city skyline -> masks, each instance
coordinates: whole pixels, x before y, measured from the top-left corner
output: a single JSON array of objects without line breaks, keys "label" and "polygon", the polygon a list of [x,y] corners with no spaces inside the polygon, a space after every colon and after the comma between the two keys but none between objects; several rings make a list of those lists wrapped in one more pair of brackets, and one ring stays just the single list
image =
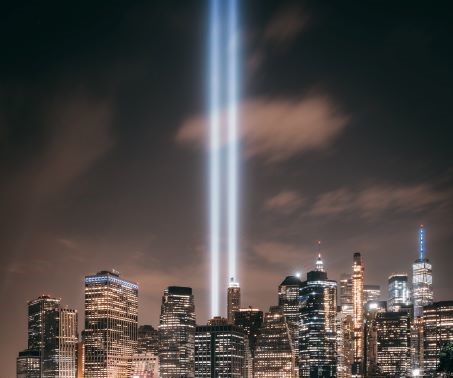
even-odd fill
[{"label": "city skyline", "polygon": [[[108,270],[139,284],[138,323],[158,326],[163,290],[173,286],[192,288],[198,325],[206,325],[212,314],[209,242],[209,192],[205,125],[209,119],[208,92],[209,2],[135,0],[122,4],[7,4],[2,8],[0,76],[0,294],[9,307],[0,314],[0,378],[13,378],[17,353],[27,348],[27,302],[46,294],[77,311],[79,335],[84,329],[84,284],[86,275]],[[227,318],[227,292],[231,277],[231,308],[253,306],[270,319],[268,310],[278,302],[278,287],[287,276],[304,275],[315,268],[321,239],[322,264],[330,279],[337,281],[339,295],[344,291],[342,273],[351,273],[352,254],[360,252],[365,265],[364,295],[376,295],[379,285],[382,299],[387,297],[389,276],[407,272],[410,287],[414,270],[420,274],[420,304],[451,300],[453,282],[449,266],[453,236],[453,158],[448,127],[453,121],[451,110],[453,77],[448,14],[441,4],[434,8],[412,2],[371,4],[322,4],[313,0],[297,1],[237,0],[239,30],[237,73],[239,88],[229,88],[229,93],[239,92],[237,115],[240,149],[228,157],[238,162],[238,181],[228,183],[238,188],[237,208],[232,205],[221,226],[239,239],[220,234],[219,292],[221,316]],[[425,225],[423,255],[419,249],[418,226]],[[234,203],[230,193],[223,206]],[[22,358],[35,359],[34,350]],[[138,356],[137,364],[143,364],[146,356]],[[229,117],[226,108],[219,115]]]}]

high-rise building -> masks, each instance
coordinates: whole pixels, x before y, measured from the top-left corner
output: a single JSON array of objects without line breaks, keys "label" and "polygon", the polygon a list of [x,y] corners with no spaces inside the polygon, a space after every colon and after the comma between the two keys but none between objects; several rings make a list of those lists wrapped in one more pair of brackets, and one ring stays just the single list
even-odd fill
[{"label": "high-rise building", "polygon": [[246,369],[246,358],[247,336],[242,329],[229,323],[226,319],[218,317],[210,320],[206,326],[197,326],[195,334],[195,378],[202,378],[222,377],[227,378],[241,378],[245,377]]},{"label": "high-rise building", "polygon": [[263,323],[263,313],[261,310],[250,307],[241,309],[235,312],[234,321],[235,319],[235,325],[241,328],[245,332],[248,337],[249,345],[252,357],[254,356],[256,346],[256,342],[261,328]]},{"label": "high-rise building", "polygon": [[159,378],[159,359],[157,355],[148,351],[143,353],[134,353],[132,357],[131,368],[131,377],[136,378]]},{"label": "high-rise building", "polygon": [[77,345],[77,378],[84,378],[85,376],[85,349],[83,341],[79,341]]},{"label": "high-rise building", "polygon": [[75,378],[77,370],[77,344],[78,340],[77,325],[77,311],[60,307],[60,299],[54,298],[44,295],[28,303],[28,349],[20,353],[17,361],[18,375],[23,374],[24,371],[30,370],[31,377],[38,369],[40,378]]},{"label": "high-rise building", "polygon": [[344,315],[350,315],[352,318],[353,312],[353,307],[352,284],[352,277],[350,274],[342,273],[340,281],[340,287],[339,298],[340,302],[341,310]]},{"label": "high-rise building", "polygon": [[297,276],[287,276],[279,286],[278,289],[278,304],[282,310],[287,322],[290,331],[296,358],[296,371],[299,367],[299,340],[300,336],[299,334],[301,319],[301,306],[300,293],[302,282]]},{"label": "high-rise building", "polygon": [[85,351],[85,378],[104,378],[108,377],[123,378],[128,378],[131,370],[131,358],[137,347],[138,299],[138,284],[121,279],[119,273],[115,271],[101,271],[96,274],[85,277],[85,329],[83,333],[83,339]]},{"label": "high-rise building", "polygon": [[319,255],[316,265],[316,270],[307,273],[307,280],[302,283],[300,292],[301,302],[301,318],[299,336],[299,372],[301,377],[336,377],[337,367],[336,353],[337,347],[337,307],[336,303],[337,291],[337,281],[329,280],[320,256]]},{"label": "high-rise building", "polygon": [[423,327],[423,371],[426,376],[431,376],[436,373],[439,367],[441,351],[447,346],[453,342],[453,301],[442,301],[440,302],[436,302],[423,308],[423,315],[422,319]]},{"label": "high-rise building", "polygon": [[191,288],[187,287],[169,286],[164,292],[162,300],[159,329],[160,344],[159,349],[159,357],[160,373],[162,378],[175,378],[179,377],[194,378],[195,327],[196,327],[194,299]]},{"label": "high-rise building", "polygon": [[227,291],[227,316],[229,324],[234,324],[234,316],[235,312],[239,310],[241,306],[241,299],[240,288],[239,283],[235,282],[233,278],[231,278]]},{"label": "high-rise building", "polygon": [[413,291],[414,317],[416,318],[422,316],[424,306],[429,305],[433,303],[432,271],[432,265],[425,255],[425,232],[422,225],[419,230],[419,256],[413,265],[413,282],[412,280]]},{"label": "high-rise building", "polygon": [[291,339],[291,335],[282,310],[278,306],[274,306],[265,314],[263,326],[257,340],[253,368],[254,378],[296,378],[295,361],[295,353]]},{"label": "high-rise building", "polygon": [[354,334],[353,329],[352,315],[344,313],[341,309],[341,306],[337,306],[337,378],[351,378],[351,367],[354,361],[353,344],[353,338]]},{"label": "high-rise building", "polygon": [[365,306],[368,302],[372,302],[379,301],[381,294],[381,290],[379,285],[373,285],[367,284],[365,285],[364,286],[364,304]]},{"label": "high-rise building", "polygon": [[353,314],[352,318],[353,322],[354,336],[353,342],[354,346],[354,362],[352,368],[352,375],[356,377],[363,376],[364,339],[364,294],[363,290],[364,286],[364,267],[361,255],[360,253],[354,253],[353,260],[352,290]]},{"label": "high-rise building", "polygon": [[410,306],[410,291],[408,285],[408,277],[406,273],[393,273],[388,279],[388,304],[387,302],[388,311],[393,312],[397,312],[401,309]]},{"label": "high-rise building", "polygon": [[377,339],[377,331],[376,320],[377,314],[387,312],[387,303],[384,301],[369,301],[365,307],[365,328],[364,333],[365,337],[364,342],[365,348],[364,359],[365,357],[364,368],[367,377],[374,377],[378,376],[377,347],[378,346]]},{"label": "high-rise building", "polygon": [[137,348],[137,353],[152,353],[158,356],[159,344],[159,337],[158,332],[153,326],[149,325],[142,325],[138,327]]},{"label": "high-rise building", "polygon": [[384,312],[376,314],[375,322],[377,337],[377,364],[378,376],[383,377],[402,377],[410,375],[411,365],[410,339],[411,329],[411,318],[409,312],[401,311],[403,312]]},{"label": "high-rise building", "polygon": [[40,352],[37,350],[25,350],[21,352],[20,351],[16,361],[16,378],[41,378],[41,361]]}]

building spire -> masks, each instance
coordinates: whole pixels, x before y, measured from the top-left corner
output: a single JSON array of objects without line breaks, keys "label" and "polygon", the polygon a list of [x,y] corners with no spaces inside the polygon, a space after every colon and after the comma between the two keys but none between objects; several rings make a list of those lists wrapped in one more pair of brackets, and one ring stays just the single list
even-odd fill
[{"label": "building spire", "polygon": [[316,271],[324,272],[324,265],[321,256],[321,241],[318,241],[318,257],[316,263]]},{"label": "building spire", "polygon": [[420,260],[424,260],[425,258],[425,235],[424,226],[422,225],[420,225],[419,232],[419,258]]}]

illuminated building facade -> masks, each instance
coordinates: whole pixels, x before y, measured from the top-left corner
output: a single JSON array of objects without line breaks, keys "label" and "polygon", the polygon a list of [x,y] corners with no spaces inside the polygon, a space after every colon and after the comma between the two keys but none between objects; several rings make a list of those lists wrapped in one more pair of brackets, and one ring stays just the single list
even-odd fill
[{"label": "illuminated building facade", "polygon": [[408,277],[406,273],[400,273],[396,274],[393,274],[389,277],[388,282],[388,302],[387,306],[389,312],[397,312],[401,309],[410,306],[410,291],[408,285]]},{"label": "illuminated building facade", "polygon": [[381,294],[381,290],[379,285],[374,285],[366,284],[368,285],[364,285],[364,305],[365,305],[369,302],[379,301]]},{"label": "illuminated building facade", "polygon": [[278,289],[278,303],[284,314],[290,331],[296,356],[296,370],[298,370],[299,364],[299,333],[301,318],[301,308],[300,293],[302,282],[297,276],[287,276],[279,286]]},{"label": "illuminated building facade", "polygon": [[131,377],[136,378],[159,378],[159,359],[157,355],[153,353],[147,352],[142,353],[137,353],[133,354],[132,358]]},{"label": "illuminated building facade", "polygon": [[349,315],[352,317],[353,313],[353,308],[352,285],[352,278],[350,274],[342,273],[340,281],[340,290],[339,297],[342,314]]},{"label": "illuminated building facade", "polygon": [[353,327],[352,316],[341,311],[341,306],[337,306],[337,338],[336,336],[337,343],[337,378],[351,378],[351,367],[353,363],[353,334]]},{"label": "illuminated building facade", "polygon": [[247,336],[241,328],[231,324],[224,318],[217,317],[209,321],[207,325],[203,326],[197,326],[195,334],[195,378],[202,378],[222,377],[227,378],[242,378],[246,376],[246,361]]},{"label": "illuminated building facade", "polygon": [[19,353],[16,362],[16,378],[41,378],[41,363],[40,352],[36,350],[26,350]]},{"label": "illuminated building facade", "polygon": [[422,316],[424,306],[432,304],[433,302],[432,273],[432,266],[429,260],[425,256],[425,232],[423,226],[421,226],[419,232],[419,258],[413,263],[413,280],[412,284],[413,290],[414,318]]},{"label": "illuminated building facade", "polygon": [[149,325],[142,325],[138,327],[137,346],[137,353],[152,353],[156,355],[158,354],[159,344],[159,339],[158,332],[153,326]]},{"label": "illuminated building facade", "polygon": [[160,344],[159,347],[159,361],[161,378],[174,378],[178,377],[193,378],[195,366],[194,361],[195,345],[195,332],[196,324],[194,299],[191,288],[187,287],[169,286],[164,292],[162,300],[159,329]]},{"label": "illuminated building facade", "polygon": [[263,313],[260,309],[250,308],[239,309],[235,314],[234,320],[235,322],[234,324],[242,329],[248,337],[248,344],[253,358],[256,346],[257,339],[261,328],[263,323]]},{"label": "illuminated building facade", "polygon": [[352,292],[353,317],[352,315],[354,334],[353,344],[354,348],[354,361],[352,371],[353,376],[363,376],[364,339],[364,305],[363,307],[364,299],[364,267],[361,255],[360,253],[354,253],[353,258]]},{"label": "illuminated building facade", "polygon": [[377,337],[377,366],[378,376],[387,377],[402,377],[410,374],[411,366],[411,351],[410,346],[411,324],[411,318],[409,312],[385,312],[376,314],[375,322]]},{"label": "illuminated building facade", "polygon": [[84,378],[85,354],[85,349],[83,341],[79,341],[77,345],[77,378]]},{"label": "illuminated building facade", "polygon": [[253,368],[254,378],[296,378],[295,361],[295,353],[291,339],[291,335],[282,310],[278,306],[274,306],[265,314],[264,319],[263,326],[257,340]]},{"label": "illuminated building facade", "polygon": [[387,312],[387,303],[384,301],[369,301],[365,307],[365,329],[364,333],[365,337],[364,341],[365,347],[364,360],[364,368],[367,376],[370,377],[378,376],[377,349],[378,344],[377,341],[377,329],[376,320],[377,314]]},{"label": "illuminated building facade", "polygon": [[337,285],[336,281],[328,280],[327,274],[324,269],[320,255],[316,264],[316,270],[307,273],[307,280],[302,283],[300,292],[301,302],[301,318],[299,334],[299,373],[301,377],[336,377],[337,371],[337,361],[336,357],[337,345],[337,307],[336,303],[337,291]]},{"label": "illuminated building facade", "polygon": [[239,310],[241,306],[241,298],[240,287],[238,283],[231,279],[229,286],[227,290],[227,319],[230,324],[234,324],[234,316],[235,312]]},{"label": "illuminated building facade", "polygon": [[83,333],[83,339],[85,351],[85,378],[124,378],[129,377],[131,366],[131,358],[136,349],[137,345],[138,297],[138,285],[120,278],[119,273],[115,271],[101,271],[95,275],[85,276],[85,329]]},{"label": "illuminated building facade", "polygon": [[77,324],[77,314],[76,310],[60,307],[60,299],[54,298],[44,295],[28,303],[28,349],[20,353],[17,362],[17,371],[18,375],[26,376],[24,372],[29,370],[32,377],[38,368],[39,378],[75,378],[77,370],[77,345],[78,341]]},{"label": "illuminated building facade", "polygon": [[441,351],[450,343],[453,343],[453,301],[440,301],[424,307],[422,320],[423,324],[423,370],[426,375],[432,375],[437,371],[439,367]]}]

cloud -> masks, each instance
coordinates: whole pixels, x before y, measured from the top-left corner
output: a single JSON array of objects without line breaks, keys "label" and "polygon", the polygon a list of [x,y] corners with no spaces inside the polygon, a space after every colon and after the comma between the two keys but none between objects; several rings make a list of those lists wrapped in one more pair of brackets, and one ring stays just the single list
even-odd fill
[{"label": "cloud", "polygon": [[288,264],[291,262],[296,261],[300,258],[302,254],[300,250],[294,246],[285,243],[270,241],[266,241],[260,242],[252,246],[252,249],[255,255],[259,260],[263,260],[269,263],[274,264]]},{"label": "cloud", "polygon": [[448,203],[451,197],[451,193],[444,191],[437,190],[428,184],[422,183],[410,186],[411,185],[383,185],[367,186],[357,190],[342,188],[320,195],[316,200],[310,211],[311,215],[321,216],[338,215],[353,212],[359,212],[362,217],[367,218],[377,216],[385,211],[402,212],[417,212],[432,207]]},{"label": "cloud", "polygon": [[296,5],[292,5],[283,9],[274,16],[267,26],[264,32],[264,36],[265,40],[276,44],[287,43],[294,39],[299,34],[306,24],[307,20],[307,17],[300,6]]},{"label": "cloud", "polygon": [[[347,125],[349,117],[345,115],[325,96],[308,96],[298,100],[286,99],[270,99],[260,98],[244,101],[240,106],[240,136],[245,145],[245,154],[250,157],[260,157],[269,162],[280,162],[306,151],[322,149],[327,147],[337,138]],[[181,143],[200,145],[206,140],[207,120],[200,115],[186,120],[178,131],[176,139]],[[225,119],[226,113],[224,109],[221,118]]]},{"label": "cloud", "polygon": [[264,207],[267,210],[287,214],[291,213],[299,208],[304,203],[304,199],[302,198],[300,194],[294,191],[287,190],[283,190],[278,193],[270,198],[265,202]]}]

